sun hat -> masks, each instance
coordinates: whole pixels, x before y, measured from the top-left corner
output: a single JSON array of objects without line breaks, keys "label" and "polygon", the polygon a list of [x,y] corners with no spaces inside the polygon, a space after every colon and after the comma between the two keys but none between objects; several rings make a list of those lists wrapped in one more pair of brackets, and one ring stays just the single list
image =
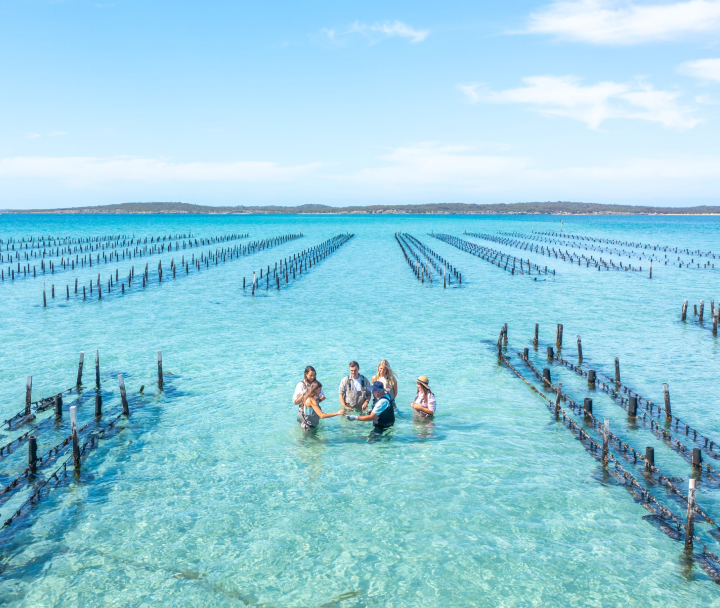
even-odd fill
[{"label": "sun hat", "polygon": [[373,392],[387,392],[383,383],[379,381],[374,381],[370,387],[370,391]]},{"label": "sun hat", "polygon": [[425,376],[419,376],[416,380],[416,382],[422,385],[429,390],[430,389],[429,385],[429,381],[427,377]]}]

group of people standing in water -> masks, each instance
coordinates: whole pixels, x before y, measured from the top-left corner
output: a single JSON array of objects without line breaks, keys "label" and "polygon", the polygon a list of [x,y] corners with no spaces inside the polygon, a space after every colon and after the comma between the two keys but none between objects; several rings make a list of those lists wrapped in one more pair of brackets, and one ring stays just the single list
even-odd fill
[{"label": "group of people standing in water", "polygon": [[[397,408],[395,403],[398,392],[398,381],[387,360],[382,360],[378,366],[377,371],[370,381],[359,373],[359,364],[352,360],[349,365],[349,374],[342,379],[339,388],[340,409],[332,413],[323,412],[321,404],[326,398],[321,383],[317,380],[316,371],[312,366],[306,367],[303,380],[297,384],[293,397],[293,403],[298,406],[298,421],[304,430],[317,427],[321,419],[344,415],[348,421],[372,422],[376,429],[383,430],[393,425]],[[421,375],[416,379],[417,389],[416,397],[410,405],[416,414],[423,417],[431,417],[435,415],[436,401],[427,377]]]}]

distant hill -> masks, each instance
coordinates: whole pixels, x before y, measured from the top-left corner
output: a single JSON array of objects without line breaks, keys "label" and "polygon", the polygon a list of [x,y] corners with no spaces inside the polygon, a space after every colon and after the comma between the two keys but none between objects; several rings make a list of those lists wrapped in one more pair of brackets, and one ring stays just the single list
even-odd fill
[{"label": "distant hill", "polygon": [[142,202],[72,208],[36,210],[7,210],[0,213],[21,214],[512,214],[527,215],[544,214],[567,215],[603,215],[620,214],[671,215],[701,215],[720,214],[720,206],[664,207],[598,204],[574,202],[535,202],[500,204],[479,204],[445,203],[410,205],[383,205],[336,207],[326,205],[310,204],[291,207],[275,206],[223,206],[219,207],[196,205],[178,202]]}]

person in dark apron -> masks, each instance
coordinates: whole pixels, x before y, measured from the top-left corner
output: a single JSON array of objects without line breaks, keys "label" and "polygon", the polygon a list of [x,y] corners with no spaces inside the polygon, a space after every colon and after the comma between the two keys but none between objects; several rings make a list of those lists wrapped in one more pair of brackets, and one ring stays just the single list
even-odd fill
[{"label": "person in dark apron", "polygon": [[318,403],[320,394],[323,387],[319,382],[315,381],[309,386],[304,399],[298,410],[298,420],[303,430],[307,430],[318,427],[320,419],[330,418],[344,414],[346,410],[342,409],[334,413],[324,413]]},{"label": "person in dark apron", "polygon": [[386,391],[383,382],[376,381],[369,387],[375,399],[375,402],[370,413],[366,415],[359,416],[355,415],[346,415],[346,419],[352,421],[372,421],[377,430],[383,430],[392,426],[395,420],[394,409],[392,401]]},{"label": "person in dark apron", "polygon": [[346,409],[361,409],[364,413],[368,405],[371,396],[370,387],[370,383],[365,376],[359,374],[359,365],[356,361],[352,361],[349,365],[350,374],[341,381],[339,389],[339,399],[342,407]]}]

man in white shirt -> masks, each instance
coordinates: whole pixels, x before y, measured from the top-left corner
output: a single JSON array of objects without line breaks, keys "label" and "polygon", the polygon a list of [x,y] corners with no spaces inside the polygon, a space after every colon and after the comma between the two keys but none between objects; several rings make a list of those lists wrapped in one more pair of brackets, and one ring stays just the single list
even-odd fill
[{"label": "man in white shirt", "polygon": [[339,400],[343,408],[347,409],[360,408],[364,411],[367,407],[371,396],[370,387],[370,383],[364,375],[359,374],[359,364],[355,361],[351,361],[349,365],[350,374],[341,381],[339,389]]}]

